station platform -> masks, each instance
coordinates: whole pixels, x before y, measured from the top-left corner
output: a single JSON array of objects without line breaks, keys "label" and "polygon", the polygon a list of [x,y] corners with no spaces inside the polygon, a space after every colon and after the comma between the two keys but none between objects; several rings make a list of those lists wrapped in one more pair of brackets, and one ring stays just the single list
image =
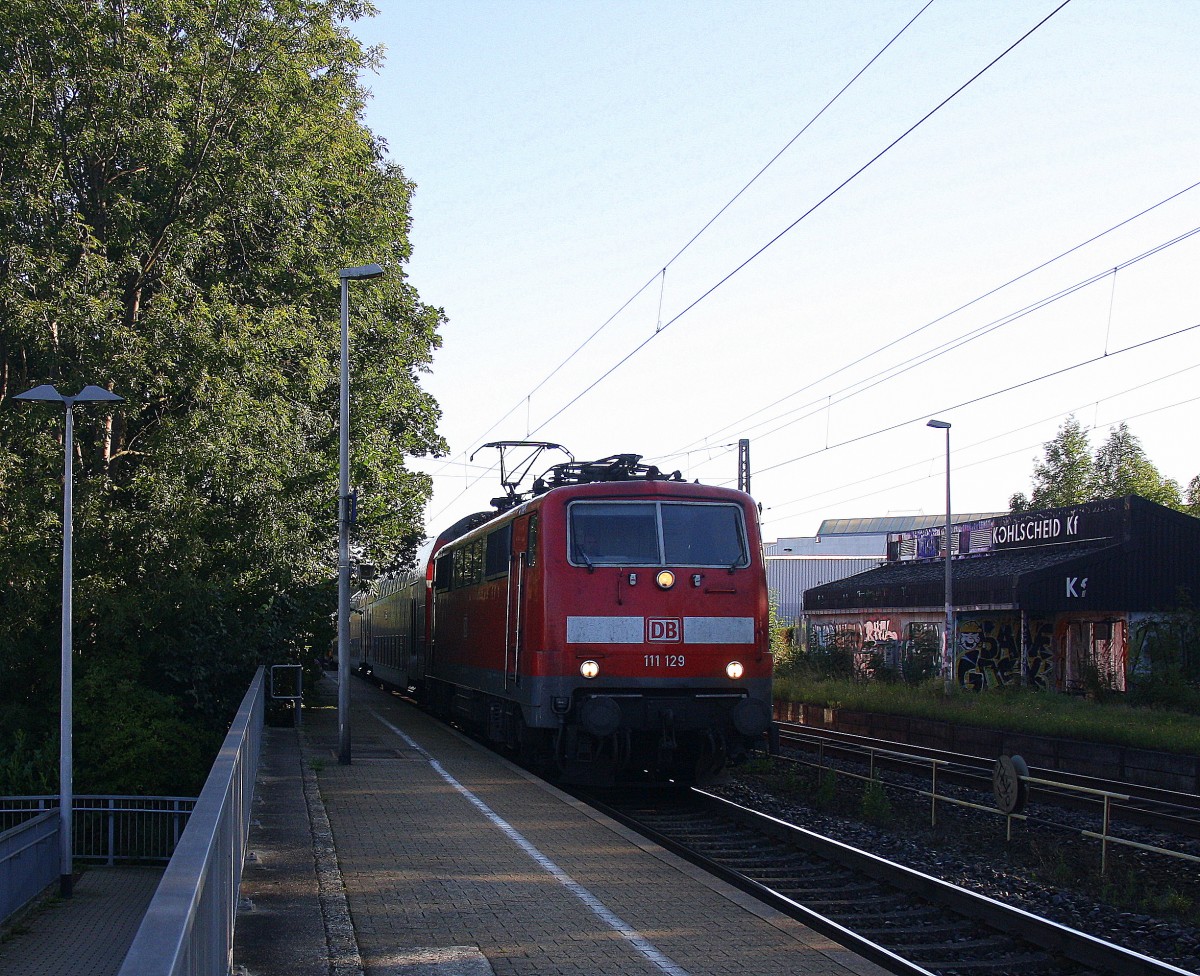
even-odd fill
[{"label": "station platform", "polygon": [[500,976],[555,974],[681,976],[767,974],[882,976],[884,970],[659,848],[404,702],[360,680],[351,679],[351,764],[338,764],[336,688],[328,678],[318,692],[322,704],[303,710],[303,730],[267,729],[235,938],[235,971],[243,976]]},{"label": "station platform", "polygon": [[0,976],[116,976],[164,871],[159,867],[83,866],[74,884],[73,895],[68,900],[51,895],[20,915],[0,937]]}]

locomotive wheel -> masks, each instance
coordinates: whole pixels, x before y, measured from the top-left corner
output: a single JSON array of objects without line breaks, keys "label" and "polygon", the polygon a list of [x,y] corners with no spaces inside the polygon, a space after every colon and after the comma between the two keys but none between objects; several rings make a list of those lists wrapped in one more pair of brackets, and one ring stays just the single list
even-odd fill
[{"label": "locomotive wheel", "polygon": [[695,759],[694,770],[695,781],[698,786],[717,785],[728,780],[729,776],[727,769],[728,756],[724,739],[716,737],[710,730],[700,742],[700,755]]},{"label": "locomotive wheel", "polygon": [[542,772],[547,772],[553,767],[554,751],[552,734],[549,730],[530,728],[521,718],[518,729],[516,751],[521,762],[533,769]]},{"label": "locomotive wheel", "polygon": [[554,763],[558,780],[575,785],[598,786],[611,786],[616,780],[616,775],[619,769],[618,754],[620,750],[617,736],[609,736],[604,739],[598,739],[575,727],[559,728],[554,740]]}]

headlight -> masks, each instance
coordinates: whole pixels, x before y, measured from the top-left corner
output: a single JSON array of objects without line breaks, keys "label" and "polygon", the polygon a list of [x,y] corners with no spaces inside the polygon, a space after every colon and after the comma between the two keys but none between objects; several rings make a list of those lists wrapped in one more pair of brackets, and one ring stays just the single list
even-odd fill
[{"label": "headlight", "polygon": [[740,679],[744,673],[744,667],[739,661],[733,661],[728,663],[725,670],[728,677],[735,680]]},{"label": "headlight", "polygon": [[583,662],[580,666],[580,672],[583,677],[587,679],[593,679],[598,676],[600,669],[598,662],[590,659]]},{"label": "headlight", "polygon": [[674,573],[668,570],[663,570],[658,573],[655,579],[656,583],[661,589],[666,590],[672,588],[675,582],[675,577]]}]

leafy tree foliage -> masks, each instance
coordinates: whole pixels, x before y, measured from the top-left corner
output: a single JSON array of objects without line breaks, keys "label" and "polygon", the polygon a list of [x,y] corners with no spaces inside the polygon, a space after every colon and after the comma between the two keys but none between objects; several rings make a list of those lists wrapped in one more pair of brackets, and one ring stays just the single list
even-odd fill
[{"label": "leafy tree foliage", "polygon": [[1035,464],[1033,476],[1033,493],[1029,498],[1019,493],[1010,498],[1010,507],[1013,512],[1078,504],[1092,499],[1093,466],[1087,434],[1073,415],[1067,418],[1054,439],[1044,445],[1044,458]]},{"label": "leafy tree foliage", "polygon": [[[220,735],[257,663],[307,659],[329,646],[335,600],[339,315],[338,268],[377,261],[389,272],[377,281],[352,284],[352,478],[360,496],[357,546],[377,562],[413,551],[428,479],[405,468],[404,456],[441,452],[437,405],[418,384],[438,343],[443,312],[424,304],[405,277],[412,185],[361,119],[366,91],[358,79],[378,61],[344,26],[372,11],[364,0],[12,0],[0,6],[0,183],[0,396],[49,381],[69,395],[94,382],[126,397],[115,409],[84,405],[76,410],[74,602],[82,757],[120,748],[143,758],[130,765],[80,764],[77,789],[122,789],[137,764],[137,789],[180,789],[164,755],[185,753],[186,726]],[[5,401],[0,418],[0,753],[21,734],[22,755],[39,755],[57,725],[63,411]]]},{"label": "leafy tree foliage", "polygon": [[1128,494],[1136,494],[1165,506],[1178,509],[1182,506],[1180,485],[1172,479],[1163,479],[1157,469],[1147,457],[1138,438],[1129,431],[1125,422],[1110,430],[1109,438],[1096,452],[1094,463],[1093,493],[1097,497],[1116,497]]},{"label": "leafy tree foliage", "polygon": [[1122,423],[1110,430],[1108,439],[1092,455],[1087,434],[1075,418],[1069,416],[1055,438],[1044,445],[1045,452],[1043,460],[1035,464],[1033,478],[1034,488],[1031,498],[1019,492],[1010,498],[1010,509],[1014,512],[1078,504],[1093,500],[1136,494],[1167,507],[1200,515],[1200,476],[1194,477],[1189,485],[1186,504],[1179,483],[1171,479],[1164,479],[1146,455],[1139,439]]},{"label": "leafy tree foliage", "polygon": [[1193,477],[1188,486],[1182,510],[1195,516],[1200,516],[1200,474]]}]

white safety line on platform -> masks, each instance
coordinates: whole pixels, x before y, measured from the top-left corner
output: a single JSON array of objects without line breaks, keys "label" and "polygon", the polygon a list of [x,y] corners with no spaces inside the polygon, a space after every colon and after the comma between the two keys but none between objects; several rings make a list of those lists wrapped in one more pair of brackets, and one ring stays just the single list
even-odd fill
[{"label": "white safety line on platform", "polygon": [[575,880],[495,812],[483,801],[446,771],[439,762],[403,731],[372,709],[369,713],[403,740],[409,747],[423,755],[442,779],[461,794],[491,822],[503,832],[542,868],[573,894],[602,921],[622,937],[645,958],[667,976],[689,976],[688,972],[664,954],[608,908],[584,886]]}]

